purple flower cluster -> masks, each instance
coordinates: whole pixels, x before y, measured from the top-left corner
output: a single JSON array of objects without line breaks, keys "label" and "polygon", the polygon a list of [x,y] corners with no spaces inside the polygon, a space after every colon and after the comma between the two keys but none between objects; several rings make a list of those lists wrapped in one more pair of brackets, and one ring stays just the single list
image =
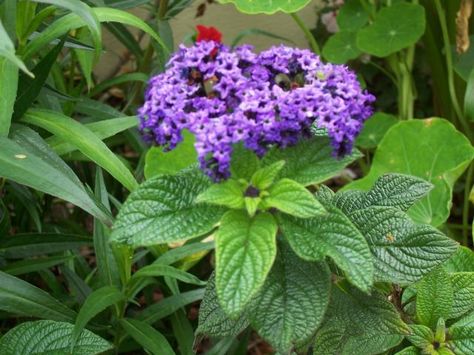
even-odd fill
[{"label": "purple flower cluster", "polygon": [[213,41],[201,41],[190,47],[181,46],[168,63],[167,70],[151,79],[145,97],[145,102],[139,113],[141,121],[140,128],[145,138],[171,151],[182,139],[182,130],[187,129],[197,137],[195,145],[199,158],[201,168],[216,181],[228,178],[230,174],[230,162],[233,144],[240,142],[261,156],[272,146],[284,147],[296,144],[300,139],[311,136],[311,126],[327,129],[336,156],[341,156],[350,153],[355,138],[362,128],[363,123],[372,113],[371,103],[375,100],[372,95],[362,90],[354,73],[344,66],[323,63],[310,51],[281,46],[271,48],[259,54],[254,53],[251,46],[241,46],[232,51],[224,45]]}]

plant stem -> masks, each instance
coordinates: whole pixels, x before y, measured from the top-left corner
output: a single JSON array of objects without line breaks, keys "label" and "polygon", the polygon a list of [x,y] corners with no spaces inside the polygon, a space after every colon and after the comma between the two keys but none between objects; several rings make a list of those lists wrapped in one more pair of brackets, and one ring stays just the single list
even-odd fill
[{"label": "plant stem", "polygon": [[290,15],[303,32],[304,32],[305,36],[309,43],[311,50],[318,55],[321,55],[320,48],[314,37],[308,28],[301,19],[296,13],[291,13]]},{"label": "plant stem", "polygon": [[446,19],[445,12],[441,4],[440,0],[434,0],[439,20],[443,38],[444,46],[445,57],[447,69],[448,79],[448,87],[452,105],[454,109],[455,113],[459,120],[464,130],[464,132],[469,138],[472,142],[473,138],[471,129],[463,114],[457,97],[454,80],[454,75],[453,62],[450,42]]},{"label": "plant stem", "polygon": [[469,198],[471,187],[473,181],[474,169],[474,164],[471,163],[468,169],[464,189],[464,195],[462,220],[463,230],[463,245],[468,247],[469,228],[470,230],[469,222],[469,218],[470,202]]}]

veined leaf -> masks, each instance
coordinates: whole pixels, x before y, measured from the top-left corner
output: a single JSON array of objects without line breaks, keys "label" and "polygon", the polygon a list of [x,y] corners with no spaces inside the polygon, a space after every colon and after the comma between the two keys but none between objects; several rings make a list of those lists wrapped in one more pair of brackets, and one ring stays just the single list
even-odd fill
[{"label": "veined leaf", "polygon": [[474,272],[474,252],[468,248],[461,245],[456,251],[443,265],[449,273],[460,272]]},{"label": "veined leaf", "polygon": [[40,127],[47,130],[63,139],[72,143],[86,156],[107,171],[125,186],[128,190],[132,191],[139,185],[131,173],[124,165],[120,159],[92,132],[86,127],[75,120],[54,111],[35,109],[30,109],[25,115],[23,121]]},{"label": "veined leaf", "polygon": [[234,210],[226,213],[221,220],[221,224],[216,236],[216,285],[218,298],[224,311],[233,318],[238,317],[250,300],[261,288],[272,265],[276,255],[276,241],[277,223],[270,213],[261,213],[252,218],[243,210]]},{"label": "veined leaf", "polygon": [[395,116],[381,112],[377,112],[369,118],[365,123],[364,121],[364,126],[362,130],[356,139],[355,145],[365,149],[372,149],[377,147],[387,131],[394,125],[400,121]]},{"label": "veined leaf", "polygon": [[473,310],[474,310],[474,272],[457,272],[450,275],[449,274],[452,287],[453,295],[454,295],[453,299],[452,308],[448,318],[457,318]]},{"label": "veined leaf", "polygon": [[173,242],[189,239],[199,236],[211,231],[218,222],[224,211],[221,207],[194,203],[195,198],[211,185],[209,179],[196,169],[190,169],[174,176],[165,175],[156,177],[147,181],[131,194],[120,211],[113,229],[111,240],[136,245],[149,245]]},{"label": "veined leaf", "polygon": [[285,161],[281,160],[261,168],[256,171],[252,176],[251,181],[250,181],[252,185],[260,190],[265,190],[273,184],[276,178],[281,170],[285,165]]},{"label": "veined leaf", "polygon": [[299,345],[303,344],[313,335],[323,318],[329,301],[330,285],[330,270],[324,262],[313,263],[302,260],[294,254],[288,245],[280,242],[278,256],[272,269],[261,291],[252,302],[248,314],[251,324],[263,338],[270,342],[273,347],[282,353],[290,353],[290,350]]},{"label": "veined leaf", "polygon": [[[73,328],[72,324],[64,322],[59,322],[48,320],[40,320],[42,321],[25,322],[12,329],[0,339],[0,353],[3,355],[8,355],[27,354],[31,355],[52,354],[69,354],[70,344]],[[102,338],[87,330],[83,330],[79,336],[74,351],[74,355],[90,355],[99,354],[111,349],[112,345]]]},{"label": "veined leaf", "polygon": [[407,336],[407,339],[418,348],[423,349],[430,345],[435,341],[435,337],[433,331],[428,327],[424,325],[418,324],[409,324],[410,331],[410,335]]},{"label": "veined leaf", "polygon": [[126,332],[133,338],[141,345],[153,355],[174,355],[175,353],[166,339],[160,332],[147,323],[135,319],[125,318],[120,320],[120,323]]},{"label": "veined leaf", "polygon": [[224,206],[235,209],[241,209],[245,207],[244,200],[244,187],[238,180],[230,179],[218,184],[213,184],[206,190],[197,197],[196,202],[201,202],[211,204]]},{"label": "veined leaf", "polygon": [[457,355],[471,355],[474,351],[474,311],[454,324],[449,328],[447,337],[448,341],[447,340],[448,345],[453,351]]}]

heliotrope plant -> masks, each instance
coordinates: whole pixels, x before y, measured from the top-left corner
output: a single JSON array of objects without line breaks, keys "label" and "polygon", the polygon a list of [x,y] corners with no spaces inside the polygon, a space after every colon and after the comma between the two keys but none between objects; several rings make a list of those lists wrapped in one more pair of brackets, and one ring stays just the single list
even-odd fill
[{"label": "heliotrope plant", "polygon": [[[345,67],[324,63],[309,51],[280,46],[256,54],[249,45],[231,49],[222,44],[214,31],[208,31],[213,38],[198,35],[199,41],[192,47],[181,47],[171,59],[165,72],[151,79],[140,114],[142,132],[147,140],[172,150],[182,141],[184,129],[195,135],[200,166],[191,166],[173,175],[162,175],[149,179],[131,194],[121,209],[113,230],[112,240],[137,246],[144,246],[188,240],[190,244],[211,236],[215,240],[216,270],[209,280],[201,308],[197,336],[235,336],[250,325],[281,354],[304,353],[311,348],[314,354],[377,354],[394,347],[414,335],[414,328],[407,325],[417,321],[433,329],[440,318],[460,319],[473,308],[466,307],[460,312],[439,315],[425,311],[430,319],[427,325],[418,308],[415,315],[404,309],[401,288],[416,283],[429,273],[434,272],[456,251],[457,244],[429,225],[415,224],[405,212],[433,187],[419,178],[396,174],[383,175],[368,192],[354,191],[335,192],[321,184],[361,155],[352,149],[352,143],[371,111],[373,96],[361,89],[354,73]],[[433,351],[442,348],[462,354],[462,331],[442,339],[441,335],[430,338]],[[423,287],[411,289],[414,298],[421,298]]]}]

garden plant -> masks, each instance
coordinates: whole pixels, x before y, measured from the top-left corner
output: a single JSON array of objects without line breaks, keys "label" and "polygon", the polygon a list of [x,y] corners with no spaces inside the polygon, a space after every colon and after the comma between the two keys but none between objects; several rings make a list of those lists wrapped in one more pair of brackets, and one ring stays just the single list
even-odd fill
[{"label": "garden plant", "polygon": [[[472,0],[219,0],[193,4],[193,0],[0,0],[0,355],[59,354],[205,354],[424,355],[474,355],[474,239],[473,235],[474,171],[474,58]],[[274,33],[254,27],[244,28],[234,40],[205,20],[207,7],[217,11],[230,6],[252,19],[257,14],[284,14],[299,28],[308,48],[297,48],[283,30]],[[124,48],[119,62],[104,78],[95,70],[109,44],[102,38],[105,31]],[[195,10],[203,23],[179,43],[173,43],[173,27],[184,12]],[[276,42],[259,51],[249,44],[256,36]],[[316,12],[317,23],[304,23],[301,10]]]}]

